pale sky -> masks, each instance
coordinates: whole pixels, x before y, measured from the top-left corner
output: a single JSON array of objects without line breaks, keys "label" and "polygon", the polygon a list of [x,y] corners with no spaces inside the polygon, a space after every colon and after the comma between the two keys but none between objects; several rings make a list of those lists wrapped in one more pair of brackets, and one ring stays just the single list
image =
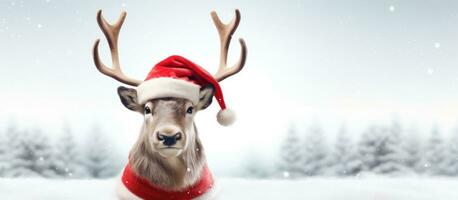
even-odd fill
[{"label": "pale sky", "polygon": [[[121,63],[126,74],[142,80],[153,65],[170,55],[177,54],[184,56],[212,72],[216,71],[219,58],[219,39],[208,13],[215,9],[225,22],[232,18],[234,8],[241,9],[242,19],[234,38],[243,37],[248,45],[248,59],[244,71],[221,84],[228,106],[237,111],[238,119],[234,126],[227,128],[219,126],[216,121],[217,103],[198,115],[197,122],[211,164],[223,174],[238,166],[240,161],[250,154],[261,154],[271,163],[276,154],[276,147],[289,124],[294,123],[300,129],[319,122],[331,136],[344,121],[352,134],[359,134],[363,128],[373,123],[386,123],[397,117],[408,127],[415,127],[426,134],[433,124],[438,124],[446,131],[453,129],[458,123],[458,2],[425,0],[335,1],[246,1],[240,0],[228,2],[204,1],[101,1],[39,0],[34,1],[0,1],[0,74],[1,82],[0,127],[12,120],[24,127],[41,127],[54,136],[59,132],[64,122],[68,122],[82,137],[93,124],[100,124],[118,145],[120,151],[126,154],[137,136],[142,117],[125,109],[117,97],[116,88],[122,84],[100,74],[93,65],[91,54],[92,44],[96,38],[101,38],[101,53],[105,63],[110,63],[106,41],[95,20],[96,9],[101,9],[109,21],[115,21],[123,9],[128,14],[119,38]],[[239,54],[238,43],[232,42],[229,60],[234,62]]]}]

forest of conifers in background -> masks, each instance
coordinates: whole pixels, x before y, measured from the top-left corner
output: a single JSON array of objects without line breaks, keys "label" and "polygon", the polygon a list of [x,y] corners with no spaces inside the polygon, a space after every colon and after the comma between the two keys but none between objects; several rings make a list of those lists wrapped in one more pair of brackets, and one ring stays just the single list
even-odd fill
[{"label": "forest of conifers in background", "polygon": [[292,126],[287,133],[280,146],[280,152],[275,169],[267,170],[255,162],[246,162],[245,175],[257,177],[274,177],[295,178],[317,176],[334,176],[341,177],[373,175],[381,175],[394,177],[405,176],[458,176],[458,131],[448,134],[441,133],[438,126],[433,127],[426,138],[421,137],[413,130],[405,130],[399,121],[394,120],[390,125],[371,125],[355,138],[353,133],[351,138],[343,126],[332,142],[327,141],[326,133],[317,125],[309,127],[307,131],[299,132]]},{"label": "forest of conifers in background", "polygon": [[13,124],[9,124],[5,130],[0,130],[0,177],[6,177],[10,178],[21,177],[69,178],[107,178],[115,176],[119,174],[123,166],[119,155],[114,151],[115,147],[110,142],[109,138],[105,137],[105,133],[101,129],[94,126],[83,143],[78,143],[75,139],[72,131],[69,126],[65,126],[58,138],[51,138],[38,129],[25,130],[19,128]]},{"label": "forest of conifers in background", "polygon": [[[348,134],[346,128],[341,128],[332,141],[328,141],[327,133],[318,125],[314,125],[303,131],[299,131],[291,126],[281,141],[279,154],[270,156],[268,161],[274,163],[274,167],[263,165],[255,155],[249,156],[246,161],[241,163],[240,171],[243,177],[261,178],[296,178],[317,176],[358,177],[370,174],[393,176],[458,176],[458,131],[451,134],[443,134],[437,126],[432,128],[427,138],[420,137],[413,130],[405,130],[400,122],[394,121],[389,125],[371,125],[355,138],[355,134]],[[0,177],[88,178],[106,178],[113,177],[119,174],[125,161],[116,150],[117,148],[100,128],[95,127],[87,134],[87,139],[82,142],[77,142],[70,127],[64,125],[60,135],[52,138],[39,129],[20,129],[13,124],[9,124],[4,130],[0,130]]]}]

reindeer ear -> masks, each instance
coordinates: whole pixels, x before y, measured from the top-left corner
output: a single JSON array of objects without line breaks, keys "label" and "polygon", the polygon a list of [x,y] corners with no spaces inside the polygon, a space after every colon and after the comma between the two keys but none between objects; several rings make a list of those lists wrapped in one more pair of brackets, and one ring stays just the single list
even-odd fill
[{"label": "reindeer ear", "polygon": [[202,87],[200,90],[199,97],[199,101],[197,105],[197,110],[202,110],[206,109],[209,105],[211,105],[214,93],[214,89],[213,86],[209,85],[208,86]]},{"label": "reindeer ear", "polygon": [[134,89],[121,86],[117,88],[118,94],[123,105],[127,108],[133,111],[136,111],[142,113],[142,107],[137,101],[137,91]]}]

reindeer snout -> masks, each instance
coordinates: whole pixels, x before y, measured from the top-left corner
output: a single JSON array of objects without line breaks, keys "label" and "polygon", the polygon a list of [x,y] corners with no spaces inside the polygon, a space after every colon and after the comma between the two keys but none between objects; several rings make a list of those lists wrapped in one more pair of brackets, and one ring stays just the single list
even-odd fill
[{"label": "reindeer snout", "polygon": [[162,142],[165,146],[172,146],[176,144],[176,142],[182,139],[182,133],[180,132],[175,133],[175,134],[170,136],[170,135],[163,134],[158,132],[157,135],[157,139]]}]

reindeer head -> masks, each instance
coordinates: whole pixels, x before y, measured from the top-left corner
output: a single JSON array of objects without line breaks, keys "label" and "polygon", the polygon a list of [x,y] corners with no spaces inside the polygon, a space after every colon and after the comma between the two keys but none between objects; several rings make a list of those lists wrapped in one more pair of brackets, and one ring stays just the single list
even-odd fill
[{"label": "reindeer head", "polygon": [[186,149],[196,138],[193,123],[195,114],[199,111],[204,109],[211,104],[213,93],[213,88],[209,87],[201,89],[199,102],[195,104],[189,100],[182,98],[161,98],[151,99],[142,104],[137,101],[137,91],[132,88],[121,87],[118,88],[118,93],[122,103],[128,109],[141,113],[144,117],[144,122],[140,137],[145,147],[150,147],[151,153],[156,152],[165,157],[171,157],[180,155],[182,151]]},{"label": "reindeer head", "polygon": [[[142,145],[145,151],[152,154],[157,153],[166,158],[178,156],[184,151],[194,144],[197,139],[194,123],[194,117],[197,112],[206,108],[211,104],[213,96],[216,96],[218,102],[224,111],[225,107],[220,87],[218,83],[228,77],[237,73],[243,68],[246,58],[246,46],[243,39],[239,39],[241,47],[241,53],[239,61],[233,67],[227,67],[227,55],[231,37],[235,31],[240,21],[240,12],[236,10],[234,19],[227,25],[222,23],[214,11],[211,15],[219,34],[221,44],[220,55],[220,65],[216,74],[212,76],[207,72],[189,61],[181,57],[173,56],[155,66],[152,71],[164,65],[174,65],[178,62],[182,64],[197,66],[198,74],[202,74],[210,76],[209,84],[200,84],[188,86],[185,89],[181,88],[182,80],[173,80],[173,84],[177,84],[178,88],[171,88],[164,92],[150,91],[155,89],[148,88],[152,83],[148,80],[142,81],[131,78],[127,76],[122,72],[119,61],[117,42],[120,30],[126,16],[126,12],[122,12],[120,17],[116,23],[110,24],[103,18],[100,9],[97,14],[97,21],[107,40],[110,48],[113,66],[111,69],[101,62],[98,51],[99,38],[97,39],[93,47],[93,55],[95,66],[101,73],[113,78],[125,84],[136,87],[137,88],[118,87],[118,94],[123,105],[127,108],[143,115],[144,121],[138,144]],[[218,123],[225,125],[232,123],[226,120],[224,112],[218,112]],[[162,79],[157,79],[152,82],[162,87],[155,87],[161,90],[169,86],[161,83]],[[186,95],[182,95],[178,92],[187,92],[191,90],[194,90],[192,97]],[[178,72],[186,69],[180,68]]]}]

